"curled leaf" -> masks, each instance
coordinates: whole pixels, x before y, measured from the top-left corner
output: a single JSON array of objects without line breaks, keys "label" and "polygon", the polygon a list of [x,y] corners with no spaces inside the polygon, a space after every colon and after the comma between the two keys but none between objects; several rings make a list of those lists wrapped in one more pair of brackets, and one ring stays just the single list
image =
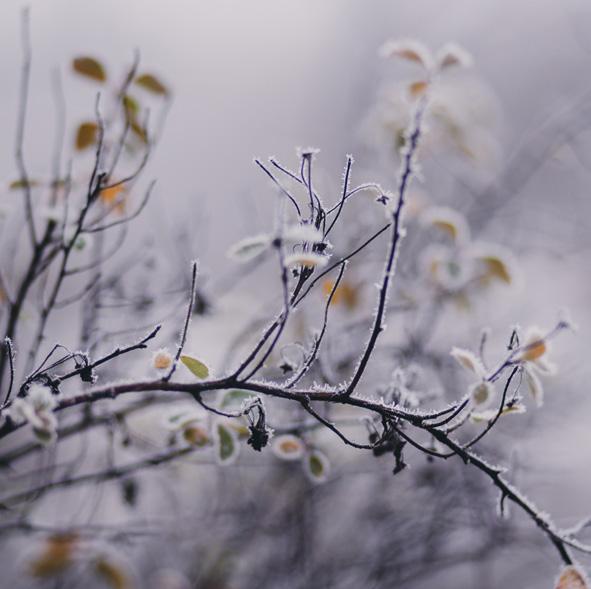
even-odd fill
[{"label": "curled leaf", "polygon": [[416,63],[428,69],[432,66],[433,59],[430,50],[420,42],[410,39],[395,41],[389,41],[385,43],[381,50],[381,56],[388,58],[396,57]]},{"label": "curled leaf", "polygon": [[107,78],[105,68],[99,61],[91,57],[86,56],[73,59],[72,66],[74,71],[81,75],[91,78],[100,82],[104,82]]},{"label": "curled leaf", "polygon": [[180,359],[183,364],[189,369],[192,374],[201,379],[206,379],[209,375],[209,370],[207,366],[199,360],[190,356],[186,355],[181,355]]},{"label": "curled leaf", "polygon": [[438,67],[442,70],[454,66],[468,67],[472,65],[473,61],[472,57],[468,52],[458,45],[454,43],[448,43],[441,48],[437,53],[437,61]]}]

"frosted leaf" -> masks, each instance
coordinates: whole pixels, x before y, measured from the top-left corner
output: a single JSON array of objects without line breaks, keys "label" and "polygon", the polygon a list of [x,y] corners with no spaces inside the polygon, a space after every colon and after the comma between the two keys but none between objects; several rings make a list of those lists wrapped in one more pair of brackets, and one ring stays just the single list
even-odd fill
[{"label": "frosted leaf", "polygon": [[231,258],[239,262],[247,262],[256,258],[269,248],[272,242],[272,239],[270,235],[262,234],[260,235],[246,238],[237,243],[230,248],[227,255]]},{"label": "frosted leaf", "polygon": [[152,359],[152,365],[155,370],[159,372],[164,372],[171,368],[173,361],[173,357],[167,348],[162,348],[153,353]]},{"label": "frosted leaf", "polygon": [[453,66],[470,67],[473,63],[473,58],[467,51],[460,46],[454,43],[447,43],[439,49],[436,55],[436,61],[439,69],[442,70]]},{"label": "frosted leaf", "polygon": [[301,252],[299,253],[295,253],[290,255],[285,258],[285,265],[289,267],[294,266],[302,266],[310,268],[327,266],[328,258],[325,256],[310,252]]},{"label": "frosted leaf", "polygon": [[486,381],[482,381],[475,384],[471,387],[470,393],[470,397],[475,406],[480,407],[484,407],[489,405],[494,396],[495,391],[494,387],[491,383]]},{"label": "frosted leaf", "polygon": [[283,234],[283,239],[286,241],[298,243],[302,242],[313,243],[320,243],[323,239],[323,232],[310,224],[300,224],[298,225],[293,225],[286,228]]},{"label": "frosted leaf", "polygon": [[[495,418],[498,413],[498,409],[494,408],[479,412],[474,412],[470,415],[470,419],[475,423],[485,422],[489,422]],[[501,415],[516,414],[522,414],[526,412],[525,406],[521,404],[513,404],[511,405],[505,406],[501,412]]]},{"label": "frosted leaf", "polygon": [[458,212],[450,208],[444,207],[433,207],[426,210],[421,217],[421,223],[425,226],[432,226],[442,231],[454,241],[459,244],[466,244],[470,239],[470,232],[468,224],[464,216]]},{"label": "frosted leaf", "polygon": [[528,366],[544,374],[555,374],[557,370],[556,366],[548,360],[547,354],[551,347],[547,337],[541,329],[535,326],[529,328],[526,333],[523,344],[517,354],[515,360],[519,362],[527,363]]},{"label": "frosted leaf", "polygon": [[274,454],[279,458],[286,461],[293,461],[301,459],[304,454],[305,448],[304,442],[297,436],[290,434],[283,434],[285,435],[280,435],[274,438],[272,442],[271,448]]},{"label": "frosted leaf", "polygon": [[537,407],[541,407],[543,405],[544,395],[544,391],[543,386],[539,378],[535,372],[526,366],[524,371],[525,379],[528,391],[535,403]]},{"label": "frosted leaf", "polygon": [[327,480],[330,472],[330,463],[326,455],[318,450],[312,450],[304,459],[304,469],[306,474],[311,481],[315,483],[322,483]]},{"label": "frosted leaf", "polygon": [[590,585],[587,576],[581,568],[575,565],[569,565],[562,570],[555,584],[555,589],[589,589]]},{"label": "frosted leaf", "polygon": [[386,42],[380,50],[380,56],[387,58],[391,58],[395,57],[410,61],[421,65],[427,69],[431,69],[433,65],[433,57],[430,50],[423,44],[415,40],[409,39],[404,39],[396,41],[392,40]]},{"label": "frosted leaf", "polygon": [[509,284],[514,283],[518,274],[517,269],[517,264],[513,256],[509,250],[495,244],[477,243],[470,249],[470,253],[473,257],[482,267],[483,280],[494,279]]},{"label": "frosted leaf", "polygon": [[458,363],[461,366],[467,370],[472,372],[480,376],[484,376],[485,370],[480,359],[472,352],[463,348],[453,347],[450,354]]}]

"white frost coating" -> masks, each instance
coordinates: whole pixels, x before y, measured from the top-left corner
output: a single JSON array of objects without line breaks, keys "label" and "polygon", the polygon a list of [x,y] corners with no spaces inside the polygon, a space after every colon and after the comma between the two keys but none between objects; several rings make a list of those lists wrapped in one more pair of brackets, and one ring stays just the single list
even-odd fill
[{"label": "white frost coating", "polygon": [[297,225],[292,225],[286,228],[283,233],[283,239],[287,241],[298,243],[298,242],[319,243],[323,240],[323,232],[310,224],[299,224]]},{"label": "white frost coating", "polygon": [[255,236],[246,238],[237,243],[230,248],[227,253],[228,257],[240,262],[247,262],[254,259],[263,253],[272,243],[272,236],[265,234]]}]

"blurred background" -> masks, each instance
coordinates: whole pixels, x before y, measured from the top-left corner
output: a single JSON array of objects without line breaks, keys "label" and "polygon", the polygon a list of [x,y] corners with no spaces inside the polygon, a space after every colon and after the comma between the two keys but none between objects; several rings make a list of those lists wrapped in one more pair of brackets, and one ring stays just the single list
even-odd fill
[{"label": "blurred background", "polygon": [[[378,59],[378,50],[387,39],[414,38],[434,50],[453,40],[473,55],[474,67],[443,79],[422,162],[423,183],[415,185],[417,202],[456,208],[467,217],[474,237],[506,247],[516,258],[519,279],[475,302],[467,312],[447,311],[428,345],[443,357],[453,345],[476,346],[481,328],[492,327],[491,348],[502,351],[513,324],[554,326],[560,309],[567,308],[580,329],[557,340],[553,353],[560,374],[547,382],[545,407],[499,427],[485,450],[513,468],[514,480],[563,527],[590,515],[589,376],[591,221],[591,90],[587,74],[591,60],[591,6],[583,0],[416,0],[409,2],[342,0],[174,0],[166,3],[153,0],[31,0],[30,8],[33,67],[25,149],[32,176],[49,178],[56,123],[53,78],[59,70],[66,103],[65,159],[72,159],[73,176],[86,174],[93,156],[74,151],[74,132],[79,121],[92,117],[97,87],[72,74],[69,63],[78,54],[99,57],[114,80],[122,79],[139,49],[142,67],[158,75],[172,91],[160,138],[142,180],[157,179],[155,195],[132,234],[130,254],[149,243],[156,253],[144,289],[161,292],[163,283],[182,298],[188,260],[198,257],[211,312],[194,319],[190,345],[220,371],[230,361],[228,348],[263,308],[277,301],[277,278],[271,268],[262,268],[238,284],[226,250],[243,237],[267,230],[273,222],[275,191],[252,160],[273,155],[292,169],[298,166],[296,147],[319,147],[315,160],[317,184],[329,203],[338,199],[346,153],[355,155],[354,184],[374,180],[394,190],[397,170],[396,135],[406,125],[409,107],[400,89],[421,77],[414,64]],[[318,487],[290,470],[291,464],[249,455],[225,471],[206,458],[182,461],[170,471],[138,479],[139,498],[122,502],[120,486],[53,495],[36,507],[41,521],[58,526],[68,521],[159,528],[159,534],[125,538],[123,550],[142,587],[462,587],[550,587],[558,568],[551,546],[520,516],[509,523],[499,518],[488,484],[458,461],[433,465],[416,455],[410,469],[393,478],[390,464],[336,444],[328,432],[324,441],[333,465],[329,482]],[[0,200],[7,209],[13,206],[8,185],[16,176],[13,153],[20,67],[20,1],[3,0],[0,10],[0,101],[0,175],[7,187]],[[31,538],[22,536],[0,558],[26,555]],[[152,445],[155,416],[146,415],[137,424]],[[25,586],[18,565],[9,567],[10,586]],[[53,329],[70,334],[73,319],[56,318]],[[414,243],[410,238],[401,263],[411,269]],[[364,214],[362,223],[381,222],[380,211]],[[172,342],[179,324],[172,322],[168,336]],[[361,269],[358,280],[370,280]]]}]

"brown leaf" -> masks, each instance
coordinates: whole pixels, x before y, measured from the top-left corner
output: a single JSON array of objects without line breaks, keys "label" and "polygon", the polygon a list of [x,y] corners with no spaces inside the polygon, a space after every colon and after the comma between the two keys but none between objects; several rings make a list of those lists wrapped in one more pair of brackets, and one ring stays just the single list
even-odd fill
[{"label": "brown leaf", "polygon": [[151,74],[145,74],[138,76],[135,80],[136,84],[153,93],[156,94],[165,96],[169,94],[168,88],[155,76]]},{"label": "brown leaf", "polygon": [[100,557],[95,563],[95,571],[108,585],[114,589],[128,589],[131,585],[131,581],[127,572],[122,566],[104,557]]},{"label": "brown leaf", "polygon": [[583,573],[576,567],[571,565],[564,568],[561,573],[555,585],[555,589],[589,589],[589,585]]},{"label": "brown leaf", "polygon": [[143,143],[146,144],[148,143],[148,136],[147,132],[138,122],[134,120],[130,120],[130,127],[135,136]]},{"label": "brown leaf", "polygon": [[76,136],[76,150],[82,150],[93,145],[96,141],[97,138],[98,128],[97,124],[92,122],[84,122],[79,125]]},{"label": "brown leaf", "polygon": [[73,553],[77,545],[78,539],[77,535],[68,533],[56,534],[47,538],[45,547],[38,557],[29,563],[29,571],[32,576],[39,578],[45,578],[54,576],[63,572],[73,564]]},{"label": "brown leaf", "polygon": [[106,81],[107,78],[105,68],[100,62],[93,58],[85,56],[76,58],[72,61],[72,66],[75,72],[79,74],[93,79],[102,82]]}]

